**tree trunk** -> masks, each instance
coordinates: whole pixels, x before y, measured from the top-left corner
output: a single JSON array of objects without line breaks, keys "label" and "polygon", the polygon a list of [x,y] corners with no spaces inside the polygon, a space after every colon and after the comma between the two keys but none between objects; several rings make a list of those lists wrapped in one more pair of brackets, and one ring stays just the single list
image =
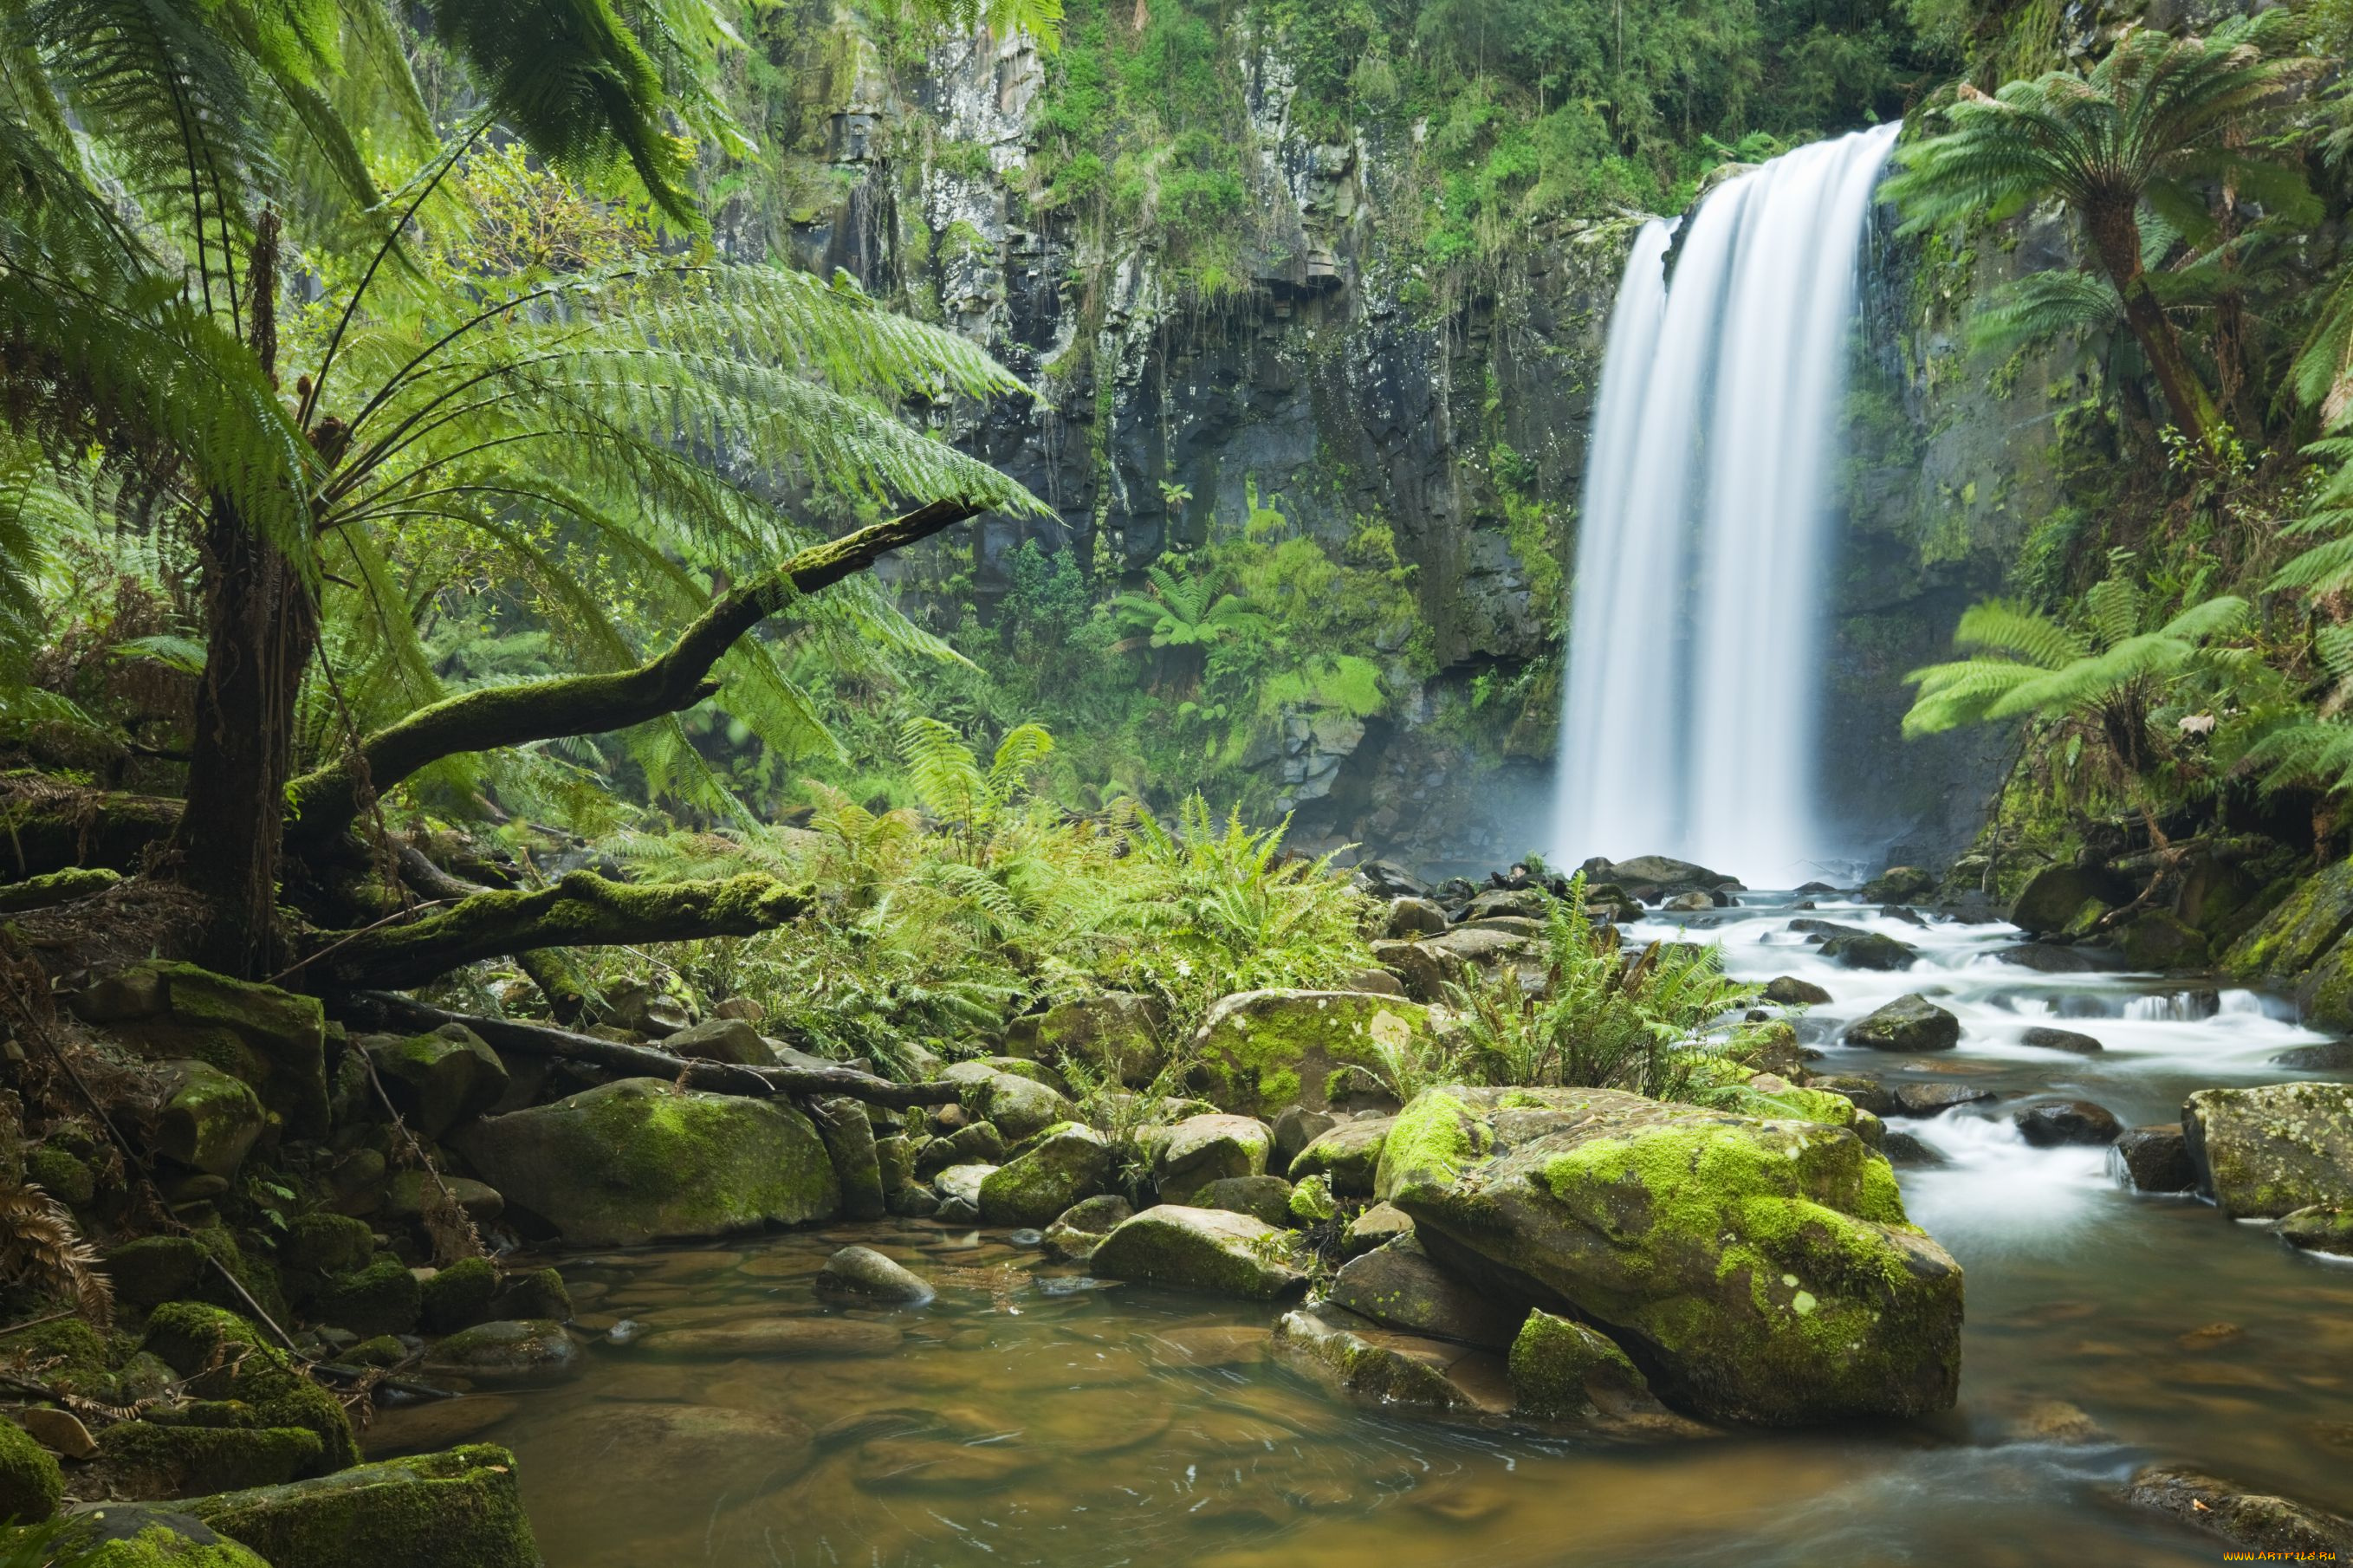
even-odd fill
[{"label": "tree trunk", "polygon": [[2130,205],[2115,211],[2102,209],[2087,215],[2094,247],[2120,298],[2127,323],[2160,387],[2174,424],[2199,449],[2210,449],[2225,426],[2218,409],[2181,348],[2179,335],[2149,288],[2140,259],[2140,238]]},{"label": "tree trunk", "polygon": [[274,971],[283,956],[276,910],[286,785],[290,778],[295,709],[301,679],[318,637],[315,607],[291,561],[248,529],[230,507],[216,500],[209,511],[201,540],[209,635],[205,672],[196,694],[195,731],[185,805],[171,843],[171,875],[199,895],[206,907],[196,960],[222,973],[255,979]]}]

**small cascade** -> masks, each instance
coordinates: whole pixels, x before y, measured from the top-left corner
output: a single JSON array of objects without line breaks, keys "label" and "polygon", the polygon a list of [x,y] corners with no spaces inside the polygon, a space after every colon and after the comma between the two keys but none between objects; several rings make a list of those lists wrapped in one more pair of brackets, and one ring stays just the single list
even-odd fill
[{"label": "small cascade", "polygon": [[1831,491],[1857,295],[1857,260],[1876,182],[1897,132],[1891,125],[1799,149],[1716,189],[1677,226],[1653,221],[1637,237],[1613,310],[1580,525],[1551,848],[1565,860],[1665,852],[1732,871],[1762,885],[1795,885],[1831,847],[1815,814]]}]

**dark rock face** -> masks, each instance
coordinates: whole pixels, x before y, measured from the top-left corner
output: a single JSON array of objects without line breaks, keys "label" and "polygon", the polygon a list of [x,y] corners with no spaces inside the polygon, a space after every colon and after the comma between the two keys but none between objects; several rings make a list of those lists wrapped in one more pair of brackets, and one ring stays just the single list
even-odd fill
[{"label": "dark rock face", "polygon": [[2166,1194],[2192,1192],[2198,1183],[2197,1170],[2189,1156],[2182,1129],[2174,1123],[2128,1129],[2118,1136],[2115,1145],[2116,1159],[2131,1186],[2137,1191]]},{"label": "dark rock face", "polygon": [[2105,1145],[2116,1142],[2123,1131],[2116,1118],[2105,1109],[2087,1100],[2074,1100],[2033,1106],[2020,1112],[2014,1120],[2024,1140],[2034,1147],[2053,1147],[2067,1144]]}]

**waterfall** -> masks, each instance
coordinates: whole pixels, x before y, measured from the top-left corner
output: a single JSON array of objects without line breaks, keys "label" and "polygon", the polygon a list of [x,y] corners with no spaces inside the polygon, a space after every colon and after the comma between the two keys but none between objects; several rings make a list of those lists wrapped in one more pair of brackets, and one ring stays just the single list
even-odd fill
[{"label": "waterfall", "polygon": [[1671,284],[1663,270],[1676,226],[1653,220],[1639,234],[1613,308],[1585,489],[1570,616],[1552,850],[1563,861],[1665,852],[1779,887],[1820,874],[1805,868],[1831,849],[1814,807],[1824,648],[1828,527],[1860,249],[1874,185],[1898,129],[1894,124],[1799,149],[1715,189],[1684,219]]}]

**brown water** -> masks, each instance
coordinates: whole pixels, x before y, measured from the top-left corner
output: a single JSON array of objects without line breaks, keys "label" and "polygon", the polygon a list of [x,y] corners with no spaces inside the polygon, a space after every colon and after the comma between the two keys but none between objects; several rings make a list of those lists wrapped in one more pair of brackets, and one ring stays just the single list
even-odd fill
[{"label": "brown water", "polygon": [[[1948,1166],[1904,1175],[1909,1204],[1968,1272],[1961,1408],[1936,1422],[1827,1434],[1753,1435],[1653,1448],[1598,1448],[1341,1404],[1268,1356],[1274,1310],[1093,1281],[989,1233],[913,1222],[775,1236],[733,1246],[565,1258],[584,1317],[630,1320],[655,1332],[598,1351],[588,1376],[564,1388],[386,1414],[370,1447],[438,1447],[468,1426],[516,1449],[525,1497],[551,1568],[1198,1564],[1234,1568],[1556,1564],[2213,1563],[2221,1543],[2117,1502],[2118,1482],[2149,1458],[2180,1459],[2338,1511],[2353,1511],[2353,1268],[2304,1257],[2200,1204],[2131,1196],[2108,1180],[2096,1151],[2031,1151],[1983,1106],[1907,1125],[1948,1154]],[[1929,959],[1905,977],[1827,972],[1779,935],[1781,914],[1747,910],[1720,933],[1740,973],[1809,974],[1841,997],[1809,1023],[1821,1036],[1902,988],[1938,989],[1969,1030],[1960,1052],[1911,1064],[1831,1048],[1837,1068],[1972,1079],[2010,1092],[2056,1089],[2102,1100],[2129,1122],[2168,1119],[2189,1088],[2290,1078],[2263,1058],[2312,1037],[2250,994],[2183,1003],[2153,979],[2036,976],[1985,958],[2007,928],[1885,929],[1929,946]],[[840,1309],[810,1283],[827,1253],[852,1239],[881,1247],[940,1285],[937,1301],[906,1310]],[[812,1319],[838,1339],[828,1353],[677,1354],[681,1331]],[[2015,1047],[2009,1036],[2053,1013],[2108,1043],[2089,1061]],[[2049,1402],[2075,1405],[2099,1430],[2072,1442],[2049,1437]]]}]

